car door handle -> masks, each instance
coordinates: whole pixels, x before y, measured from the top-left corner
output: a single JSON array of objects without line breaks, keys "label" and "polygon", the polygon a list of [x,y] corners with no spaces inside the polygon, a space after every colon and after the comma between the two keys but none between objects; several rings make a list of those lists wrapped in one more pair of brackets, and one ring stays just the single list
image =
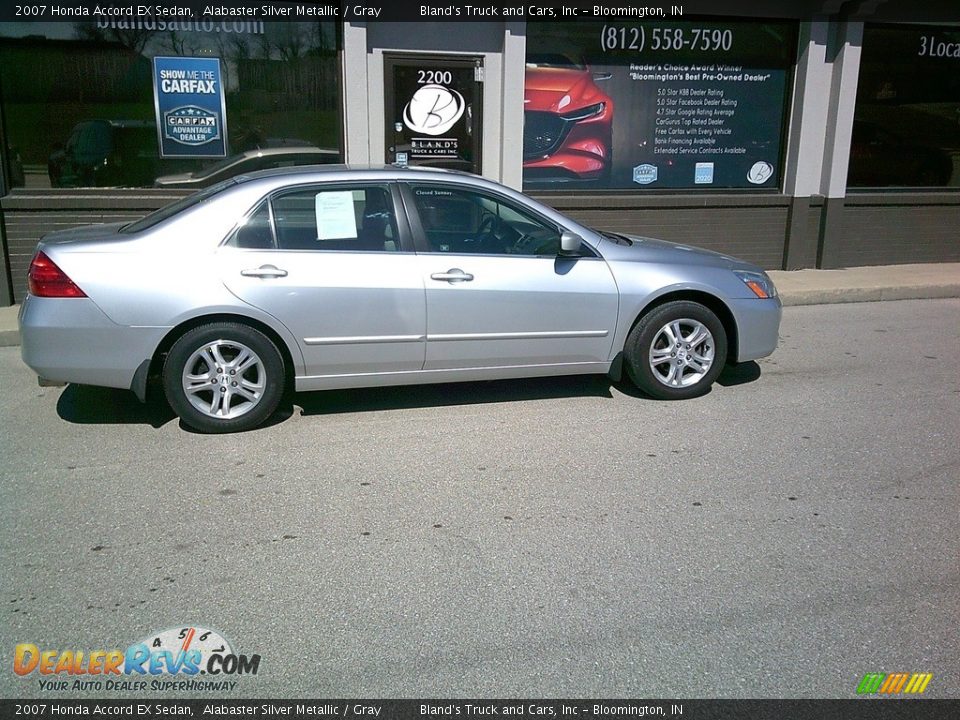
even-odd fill
[{"label": "car door handle", "polygon": [[431,274],[431,279],[436,281],[459,282],[472,281],[475,277],[471,274],[465,272],[458,268],[452,268],[445,272]]},{"label": "car door handle", "polygon": [[264,265],[258,268],[243,270],[241,271],[241,275],[247,277],[270,278],[275,278],[286,277],[288,274],[286,270],[280,269],[272,265]]}]

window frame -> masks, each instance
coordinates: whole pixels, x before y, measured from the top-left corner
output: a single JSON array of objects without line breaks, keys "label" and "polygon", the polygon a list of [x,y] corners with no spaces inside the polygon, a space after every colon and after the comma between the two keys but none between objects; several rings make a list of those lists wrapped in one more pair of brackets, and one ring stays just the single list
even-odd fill
[{"label": "window frame", "polygon": [[[410,228],[396,182],[389,180],[364,181],[360,179],[325,183],[309,183],[301,185],[289,185],[274,189],[257,201],[225,238],[221,245],[235,251],[246,252],[312,253],[357,253],[385,255],[403,254],[413,254],[415,250]],[[320,192],[365,189],[367,188],[380,188],[387,192],[388,202],[392,203],[394,224],[397,234],[397,247],[394,251],[358,249],[329,249],[320,247],[313,249],[302,248],[294,249],[279,248],[276,220],[273,202],[280,197],[295,193]],[[268,209],[271,236],[273,248],[241,248],[233,243],[237,235],[251,218],[262,208],[266,204]]]},{"label": "window frame", "polygon": [[[272,204],[268,196],[262,198],[255,203],[252,209],[245,214],[240,222],[230,231],[220,245],[235,251],[254,252],[278,251]],[[268,223],[271,239],[271,248],[259,248],[239,247],[234,242],[241,231],[248,225],[249,221],[266,206]]]},{"label": "window frame", "polygon": [[[431,247],[416,204],[413,188],[426,186],[471,193],[504,205],[521,215],[526,215],[561,234],[568,229],[529,206],[519,203],[514,199],[486,188],[464,183],[429,180],[404,180],[398,182],[405,211],[417,253],[425,255],[450,256],[456,255],[465,256],[509,258],[543,258],[554,259],[561,256],[559,252],[554,254],[472,253],[437,251]],[[600,257],[588,243],[583,243],[580,258],[586,259]]]}]

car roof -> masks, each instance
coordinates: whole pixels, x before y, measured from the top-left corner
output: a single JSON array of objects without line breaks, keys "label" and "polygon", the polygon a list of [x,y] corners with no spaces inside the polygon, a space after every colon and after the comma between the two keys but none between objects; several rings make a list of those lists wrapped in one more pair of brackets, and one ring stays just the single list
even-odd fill
[{"label": "car roof", "polygon": [[370,178],[374,176],[381,179],[387,175],[392,175],[396,180],[405,177],[441,176],[445,175],[473,180],[483,180],[479,176],[461,171],[423,166],[411,167],[407,166],[385,165],[328,164],[324,165],[305,165],[268,169],[251,172],[235,178],[239,182],[282,177],[294,178],[301,175],[305,181],[310,178],[324,180],[324,175],[340,175],[343,180]]}]

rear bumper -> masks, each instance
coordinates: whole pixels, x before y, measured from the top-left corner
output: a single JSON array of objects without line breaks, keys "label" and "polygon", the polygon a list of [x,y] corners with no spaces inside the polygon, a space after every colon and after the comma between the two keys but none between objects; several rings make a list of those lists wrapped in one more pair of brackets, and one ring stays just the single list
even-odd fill
[{"label": "rear bumper", "polygon": [[23,361],[43,379],[56,382],[68,382],[126,389],[130,389],[139,366],[152,357],[154,351],[169,328],[157,327],[128,327],[115,324],[89,298],[39,298],[28,295],[23,301],[18,318],[21,338],[21,354]]},{"label": "rear bumper", "polygon": [[728,301],[737,323],[738,343],[737,362],[744,362],[761,358],[772,354],[778,345],[782,308],[779,298],[768,299],[739,299]]}]

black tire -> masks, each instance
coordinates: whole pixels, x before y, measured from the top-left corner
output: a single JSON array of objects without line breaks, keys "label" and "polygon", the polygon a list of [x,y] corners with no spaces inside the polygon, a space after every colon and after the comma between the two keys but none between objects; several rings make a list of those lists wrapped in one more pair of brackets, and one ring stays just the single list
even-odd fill
[{"label": "black tire", "polygon": [[[274,343],[260,331],[240,323],[212,323],[192,329],[179,338],[171,348],[163,367],[163,385],[169,405],[187,426],[204,433],[221,433],[245,431],[260,425],[276,411],[284,390],[284,365],[282,357]],[[188,369],[194,381],[187,378]],[[187,384],[194,389],[188,393]]]},{"label": "black tire", "polygon": [[[624,362],[629,378],[640,389],[654,398],[666,400],[688,399],[706,393],[721,371],[726,361],[727,339],[723,325],[712,311],[699,303],[688,301],[674,301],[658,306],[643,316],[630,333],[624,346]],[[693,340],[692,347],[686,342],[681,342],[679,347],[672,344],[671,337],[675,336],[672,323],[678,323],[682,340]],[[708,331],[708,335],[699,341],[698,327]],[[709,367],[701,359],[706,357],[710,359]]]}]

